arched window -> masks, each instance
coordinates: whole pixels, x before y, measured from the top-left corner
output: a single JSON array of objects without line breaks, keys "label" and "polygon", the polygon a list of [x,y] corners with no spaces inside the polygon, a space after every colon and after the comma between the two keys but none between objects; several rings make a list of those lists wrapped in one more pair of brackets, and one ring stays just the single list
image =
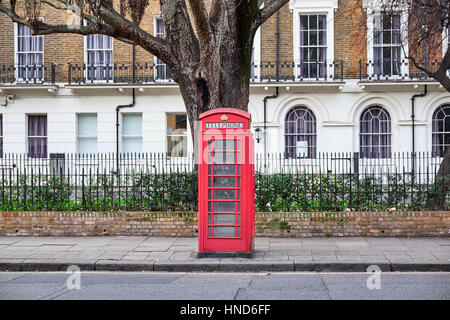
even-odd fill
[{"label": "arched window", "polygon": [[436,109],[437,110],[433,113],[432,122],[432,157],[443,157],[447,149],[450,144],[450,105],[443,105]]},{"label": "arched window", "polygon": [[314,113],[308,108],[303,106],[299,106],[291,109],[286,116],[285,123],[285,150],[287,158],[296,158],[301,157],[314,158],[316,154],[316,119]]},{"label": "arched window", "polygon": [[389,113],[381,106],[372,106],[365,109],[362,114],[360,120],[360,156],[364,158],[388,158],[391,154],[391,121]]}]

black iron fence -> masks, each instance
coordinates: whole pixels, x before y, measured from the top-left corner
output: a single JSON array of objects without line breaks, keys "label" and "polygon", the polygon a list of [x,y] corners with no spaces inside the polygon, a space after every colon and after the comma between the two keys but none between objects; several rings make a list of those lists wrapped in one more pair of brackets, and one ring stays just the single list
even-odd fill
[{"label": "black iron fence", "polygon": [[[4,211],[19,210],[89,210],[109,211],[114,210],[195,210],[197,206],[197,174],[193,155],[181,158],[170,157],[165,154],[142,153],[138,154],[120,154],[118,171],[114,154],[52,154],[47,158],[30,159],[26,155],[6,154],[0,160],[0,209]],[[427,153],[418,153],[415,157],[408,153],[393,154],[390,159],[361,159],[357,153],[320,153],[315,159],[301,158],[286,158],[283,154],[255,155],[255,174],[256,186],[255,199],[256,209],[260,211],[326,211],[359,210],[407,210],[450,209],[450,195],[447,189],[450,178],[450,168],[444,170],[444,175],[438,176],[441,159],[432,157]]]},{"label": "black iron fence", "polygon": [[0,84],[54,84],[56,80],[56,65],[52,63],[43,63],[45,64],[22,65],[0,65]]},{"label": "black iron fence", "polygon": [[288,61],[277,62],[269,61],[264,61],[260,63],[252,63],[251,70],[251,82],[266,81],[280,81],[303,82],[326,81],[344,81],[344,62],[341,60],[335,61],[325,60],[323,61],[302,61],[298,62]]},{"label": "black iron fence", "polygon": [[[47,63],[40,65],[18,65],[0,64],[0,84],[53,84],[57,83],[80,84],[152,84],[159,83],[163,84],[174,83],[171,77],[171,70],[163,63],[146,62],[142,63],[120,62],[121,63],[88,64],[84,63],[80,64],[72,63],[65,65],[59,65],[51,63]],[[264,61],[251,64],[250,82],[254,83],[263,82],[292,82],[296,83],[323,82],[342,82],[347,78],[357,78],[357,68],[354,72],[353,69],[345,70],[344,60],[325,60],[323,61]],[[432,80],[428,75],[412,65],[407,59],[377,59],[373,60],[359,59],[359,81],[393,81],[398,80],[417,81]],[[439,60],[420,61],[419,64],[429,70],[436,70],[440,64]]]},{"label": "black iron fence", "polygon": [[[417,68],[407,59],[397,59],[377,59],[371,60],[359,59],[359,75],[360,81],[387,80],[406,80],[417,81],[434,80],[428,76],[428,74]],[[442,61],[436,60],[429,60],[425,61],[419,61],[418,65],[428,70],[435,71],[439,66]]]},{"label": "black iron fence", "polygon": [[127,62],[123,63],[103,64],[74,64],[70,63],[68,66],[67,77],[69,84],[109,83],[126,84],[142,84],[158,82],[172,82],[170,69],[165,64],[143,63],[138,63]]}]

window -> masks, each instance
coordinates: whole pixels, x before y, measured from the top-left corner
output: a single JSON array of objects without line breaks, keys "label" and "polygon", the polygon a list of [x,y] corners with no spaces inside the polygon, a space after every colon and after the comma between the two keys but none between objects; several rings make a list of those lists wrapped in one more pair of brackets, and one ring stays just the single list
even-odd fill
[{"label": "window", "polygon": [[[443,34],[442,49],[442,57],[444,57],[448,49],[449,51],[450,47],[450,27],[446,27],[448,28],[444,28]],[[448,69],[447,71],[447,75],[450,79],[450,69]]]},{"label": "window", "polygon": [[97,153],[97,114],[78,114],[77,129],[78,149],[78,153]]},{"label": "window", "polygon": [[28,115],[28,156],[32,158],[43,158],[47,156],[47,115]]},{"label": "window", "polygon": [[123,114],[123,128],[122,132],[123,148],[123,152],[128,153],[138,153],[142,152],[142,114]]},{"label": "window", "polygon": [[167,139],[168,153],[170,156],[181,157],[187,155],[187,118],[185,114],[167,114]]},{"label": "window", "polygon": [[29,27],[22,24],[16,24],[16,68],[17,72],[16,77],[19,82],[24,81],[36,80],[43,81],[44,75],[44,37],[41,35],[37,36],[33,36]]},{"label": "window", "polygon": [[85,51],[86,73],[86,81],[111,81],[113,76],[113,39],[109,36],[98,34],[88,35],[85,38]]},{"label": "window", "polygon": [[316,141],[317,137],[316,130],[316,119],[314,114],[308,107],[299,106],[291,109],[288,113],[285,120],[285,150],[287,158],[300,158],[298,157],[314,158],[316,154]]},{"label": "window", "polygon": [[[155,79],[158,80],[169,80],[171,76],[171,71],[163,61],[156,57],[155,58]],[[155,18],[155,36],[161,38],[165,38],[165,33],[163,20],[160,18]]]},{"label": "window", "polygon": [[260,80],[260,76],[261,70],[260,71],[261,63],[261,53],[260,55],[261,47],[261,33],[260,28],[258,28],[255,34],[252,47],[251,66],[250,76],[251,81],[255,81]]},{"label": "window", "polygon": [[327,15],[309,14],[300,14],[300,76],[303,78],[326,78],[327,76],[326,72],[327,56]]},{"label": "window", "polygon": [[433,114],[432,119],[432,157],[443,157],[447,149],[450,144],[450,105],[443,105],[436,110]]},{"label": "window", "polygon": [[400,14],[392,14],[386,15],[377,14],[373,16],[374,27],[373,28],[373,69],[375,75],[389,76],[396,75],[401,75],[401,23]]},{"label": "window", "polygon": [[3,156],[3,119],[1,113],[0,115],[0,158],[4,157]]},{"label": "window", "polygon": [[360,119],[360,153],[362,158],[389,158],[391,153],[391,121],[389,113],[383,108],[379,106],[373,106],[364,110]]}]

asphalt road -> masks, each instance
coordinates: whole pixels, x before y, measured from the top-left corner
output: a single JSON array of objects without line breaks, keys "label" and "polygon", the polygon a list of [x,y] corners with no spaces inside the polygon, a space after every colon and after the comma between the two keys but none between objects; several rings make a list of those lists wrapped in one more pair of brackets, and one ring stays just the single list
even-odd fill
[{"label": "asphalt road", "polygon": [[112,272],[84,272],[80,274],[80,289],[67,287],[67,278],[73,276],[68,283],[75,288],[79,280],[74,274],[51,272],[0,272],[0,300],[13,299],[121,299],[195,300],[210,299],[228,300],[233,299],[241,300],[250,299],[321,299],[439,299],[450,300],[450,273],[381,273],[379,280],[372,278],[370,283],[375,287],[379,284],[380,289],[367,289],[367,279],[372,275],[364,273],[202,273],[172,273],[142,272],[138,273]]}]

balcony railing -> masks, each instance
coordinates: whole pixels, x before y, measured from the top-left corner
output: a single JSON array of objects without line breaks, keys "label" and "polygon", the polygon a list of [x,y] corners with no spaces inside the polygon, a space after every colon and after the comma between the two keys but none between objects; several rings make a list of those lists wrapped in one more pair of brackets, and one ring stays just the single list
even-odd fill
[{"label": "balcony railing", "polygon": [[276,62],[264,61],[258,64],[252,64],[251,69],[251,82],[287,81],[294,82],[307,82],[330,81],[344,81],[344,64],[342,60],[337,61],[317,61],[299,62],[285,61],[277,63]]},{"label": "balcony railing", "polygon": [[[406,59],[391,59],[369,60],[360,59],[359,62],[359,75],[360,81],[373,81],[406,80],[417,81],[432,80],[427,74],[416,67]],[[420,61],[419,65],[426,68],[428,70],[434,70],[438,68],[440,64],[440,60],[430,60],[428,61]]]},{"label": "balcony railing", "polygon": [[52,63],[44,63],[46,64],[22,65],[0,65],[0,84],[54,84],[56,79],[55,80],[56,72],[55,74],[56,65]]},{"label": "balcony railing", "polygon": [[89,64],[73,64],[71,62],[68,66],[68,84],[113,84],[117,83],[124,84],[143,84],[145,83],[172,82],[170,68],[163,64],[143,63],[134,63],[129,62],[125,63],[119,63],[99,65]]},{"label": "balcony railing", "polygon": [[[125,63],[101,64],[79,64],[57,65],[53,63],[48,63],[41,65],[16,65],[0,64],[0,85],[14,84],[19,85],[40,85],[60,83],[67,83],[72,85],[85,84],[105,85],[112,84],[161,84],[174,83],[171,77],[171,70],[165,64],[123,62]],[[265,61],[251,65],[250,76],[251,83],[266,83],[270,82],[279,83],[306,83],[323,82],[334,83],[343,82],[347,79],[358,79],[358,62],[349,69],[345,68],[343,60],[304,62],[283,61],[279,62]],[[359,62],[359,81],[422,81],[431,80],[428,75],[417,68],[406,60],[361,60]],[[420,63],[433,71],[439,67],[440,61],[435,60]]]}]

